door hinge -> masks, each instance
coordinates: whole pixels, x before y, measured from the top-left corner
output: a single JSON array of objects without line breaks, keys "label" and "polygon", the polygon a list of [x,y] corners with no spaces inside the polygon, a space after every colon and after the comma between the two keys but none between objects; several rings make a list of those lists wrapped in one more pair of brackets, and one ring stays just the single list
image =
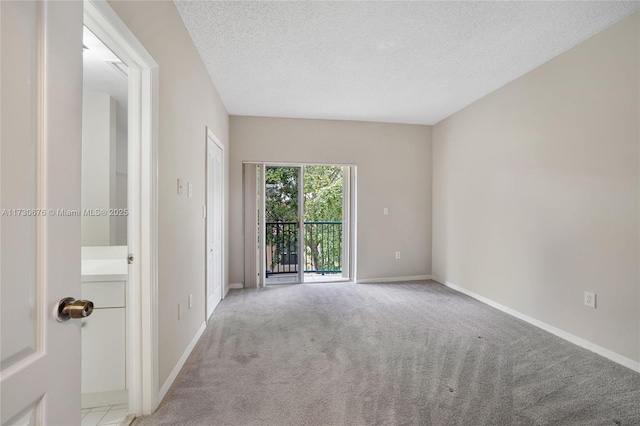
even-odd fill
[{"label": "door hinge", "polygon": [[134,262],[134,258],[133,254],[129,254],[127,260],[128,260],[128,264],[132,264]]}]

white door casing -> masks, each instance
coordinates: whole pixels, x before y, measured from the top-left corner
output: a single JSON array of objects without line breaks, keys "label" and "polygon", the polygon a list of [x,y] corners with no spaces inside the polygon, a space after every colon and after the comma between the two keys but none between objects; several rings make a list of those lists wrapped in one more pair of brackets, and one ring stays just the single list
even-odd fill
[{"label": "white door casing", "polygon": [[304,242],[304,200],[304,167],[299,165],[298,170],[298,226],[297,224],[298,232],[298,245],[297,249],[298,273],[298,283],[304,283],[304,271],[305,267],[304,260],[305,247]]},{"label": "white door casing", "polygon": [[84,23],[129,67],[128,144],[128,180],[127,203],[129,210],[127,222],[129,253],[133,254],[133,262],[129,266],[129,282],[126,289],[127,316],[126,323],[126,379],[129,396],[129,411],[134,414],[150,415],[159,405],[158,367],[157,284],[158,196],[157,192],[158,168],[158,84],[159,66],[105,0],[84,0]]},{"label": "white door casing", "polygon": [[342,278],[349,279],[351,275],[351,253],[350,244],[351,240],[350,236],[351,232],[351,213],[350,209],[351,203],[351,166],[342,166],[343,184],[342,215],[342,242],[343,246],[342,253]]},{"label": "white door casing", "polygon": [[[254,200],[257,204],[257,225],[257,232],[253,234],[257,237],[254,239],[257,249],[255,253],[257,257],[255,264],[258,272],[257,283],[257,288],[263,288],[266,284],[266,264],[265,259],[266,247],[265,243],[266,239],[266,232],[265,225],[266,221],[265,206],[265,178],[266,168],[265,164],[258,164],[257,167],[258,171],[254,185],[257,189],[257,199]],[[252,211],[256,212],[255,207]]]},{"label": "white door casing", "polygon": [[224,150],[223,146],[211,131],[207,129],[207,163],[206,222],[206,316],[207,320],[211,315],[223,296],[222,286],[223,282],[222,236],[223,228],[223,202]]},{"label": "white door casing", "polygon": [[[62,297],[80,297],[80,208],[83,2],[2,2],[0,6],[1,80],[1,195],[3,215],[1,219],[1,292],[2,340],[0,384],[2,397],[1,424],[80,424],[80,321],[57,322],[52,312]],[[19,213],[11,209],[26,209]]]}]

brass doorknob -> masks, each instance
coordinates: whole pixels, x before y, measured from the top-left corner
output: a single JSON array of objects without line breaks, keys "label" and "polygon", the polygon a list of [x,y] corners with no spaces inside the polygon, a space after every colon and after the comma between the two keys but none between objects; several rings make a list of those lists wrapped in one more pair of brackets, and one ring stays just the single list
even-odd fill
[{"label": "brass doorknob", "polygon": [[81,319],[89,316],[93,312],[94,306],[93,302],[86,300],[77,300],[71,297],[61,299],[58,303],[56,316],[59,322],[67,321],[70,319]]}]

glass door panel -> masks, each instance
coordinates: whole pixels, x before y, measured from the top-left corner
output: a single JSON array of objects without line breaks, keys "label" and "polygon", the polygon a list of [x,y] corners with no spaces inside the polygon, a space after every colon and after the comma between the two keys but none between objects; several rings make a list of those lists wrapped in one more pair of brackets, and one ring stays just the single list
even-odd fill
[{"label": "glass door panel", "polygon": [[344,208],[343,167],[326,165],[304,166],[304,241],[302,246],[304,255],[304,280],[311,282],[322,282],[343,280],[343,212]]},{"label": "glass door panel", "polygon": [[266,284],[289,284],[302,282],[303,273],[301,268],[302,260],[299,248],[301,240],[300,225],[301,211],[300,194],[302,187],[302,167],[267,166],[265,170],[265,240]]}]

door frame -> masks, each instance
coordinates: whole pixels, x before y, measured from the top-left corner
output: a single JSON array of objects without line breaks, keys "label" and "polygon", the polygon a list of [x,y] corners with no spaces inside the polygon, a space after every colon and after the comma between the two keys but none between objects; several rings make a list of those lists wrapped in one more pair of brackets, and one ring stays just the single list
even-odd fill
[{"label": "door frame", "polygon": [[[213,312],[213,309],[210,313],[208,303],[209,299],[208,288],[208,281],[211,273],[208,266],[208,248],[209,219],[213,212],[209,211],[209,207],[213,200],[209,200],[209,186],[211,183],[209,173],[209,163],[208,145],[210,138],[216,146],[220,148],[222,155],[220,165],[222,169],[220,173],[222,181],[220,184],[221,188],[221,193],[220,197],[221,203],[220,208],[221,232],[224,233],[225,213],[225,194],[224,183],[225,169],[224,165],[225,151],[224,146],[209,127],[207,127],[205,138],[205,156],[206,160],[205,169],[205,206],[203,210],[205,218],[205,320],[207,322]],[[224,284],[225,268],[224,237],[221,234],[221,272],[220,287],[221,301],[225,298]]]},{"label": "door frame", "polygon": [[[352,239],[352,226],[352,220],[355,220],[355,215],[351,215],[354,210],[352,199],[352,174],[354,174],[353,168],[348,166],[342,166],[343,178],[343,200],[342,219],[343,225],[342,242],[343,252],[343,256],[342,277],[345,279],[353,278],[352,270],[351,266],[353,262],[351,247],[351,243],[353,240],[355,245],[355,238]],[[345,200],[350,200],[346,204]]]},{"label": "door frame", "polygon": [[[262,170],[259,181],[260,191],[257,196],[260,198],[259,211],[260,218],[258,230],[260,236],[258,248],[260,255],[258,260],[259,264],[260,278],[257,284],[258,288],[266,286],[265,266],[266,241],[263,237],[265,225],[265,197],[259,195],[264,194],[265,182],[265,167],[300,167],[298,194],[299,200],[304,200],[304,166],[341,166],[343,170],[343,264],[342,282],[356,282],[357,265],[356,242],[357,235],[356,231],[357,227],[357,168],[356,164],[342,163],[287,162],[260,162],[246,161],[242,164],[257,164]],[[304,228],[303,224],[304,212],[303,202],[299,201],[299,210],[298,214],[300,219],[298,251],[304,247]],[[297,284],[304,284],[304,256],[302,252],[298,257],[298,266],[299,272]]]},{"label": "door frame", "polygon": [[129,253],[133,256],[133,261],[129,266],[129,280],[126,291],[127,308],[126,329],[126,384],[129,395],[129,412],[136,415],[149,415],[156,409],[159,403],[157,299],[158,275],[157,271],[158,211],[157,177],[158,163],[158,64],[122,21],[105,0],[84,0],[84,24],[114,52],[129,68],[128,155],[128,200],[129,216],[127,221]]},{"label": "door frame", "polygon": [[305,255],[304,236],[304,165],[298,166],[298,216],[298,236],[297,255],[298,267],[297,265],[298,273],[298,283],[304,283]]}]

